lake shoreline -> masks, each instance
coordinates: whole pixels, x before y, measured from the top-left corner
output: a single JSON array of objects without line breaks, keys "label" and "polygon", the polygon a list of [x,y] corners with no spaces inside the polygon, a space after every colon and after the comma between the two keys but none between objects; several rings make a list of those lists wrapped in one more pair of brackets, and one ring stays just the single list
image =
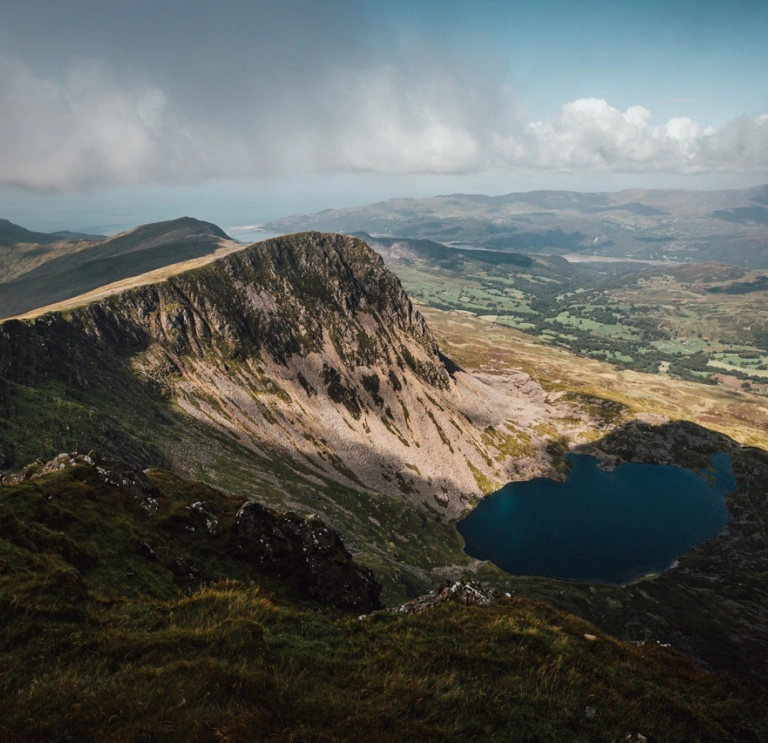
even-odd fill
[{"label": "lake shoreline", "polygon": [[726,495],[737,490],[730,454],[714,455],[708,469],[695,470],[674,464],[618,463],[615,456],[600,458],[583,453],[567,454],[571,467],[563,483],[546,477],[511,483],[483,499],[476,508],[456,525],[465,542],[464,552],[473,559],[488,560],[510,575],[548,578],[592,584],[629,585],[656,577],[673,568],[680,557],[718,535],[733,518],[726,504]]}]

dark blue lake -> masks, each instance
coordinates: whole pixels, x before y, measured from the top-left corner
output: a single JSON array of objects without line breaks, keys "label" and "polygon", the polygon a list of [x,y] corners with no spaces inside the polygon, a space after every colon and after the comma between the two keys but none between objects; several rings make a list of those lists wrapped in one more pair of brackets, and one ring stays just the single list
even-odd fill
[{"label": "dark blue lake", "polygon": [[572,466],[564,483],[544,478],[510,484],[484,499],[457,527],[465,541],[465,552],[472,557],[491,561],[506,572],[517,575],[534,575],[581,581],[624,584],[669,568],[679,556],[720,532],[731,518],[725,506],[725,495],[737,489],[728,454],[713,457],[711,471],[700,474],[680,467],[626,463],[609,472],[602,470],[595,458],[583,455],[568,455]]}]

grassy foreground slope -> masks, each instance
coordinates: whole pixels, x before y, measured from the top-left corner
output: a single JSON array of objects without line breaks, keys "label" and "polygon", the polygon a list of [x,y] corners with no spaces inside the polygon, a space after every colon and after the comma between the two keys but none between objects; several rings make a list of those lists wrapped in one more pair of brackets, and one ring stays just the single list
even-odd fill
[{"label": "grassy foreground slope", "polygon": [[[529,740],[564,741],[620,740],[638,731],[652,741],[760,741],[768,734],[768,725],[758,689],[703,671],[675,651],[657,644],[623,644],[584,621],[536,602],[508,597],[486,606],[446,603],[413,615],[384,611],[363,617],[298,597],[289,572],[280,577],[226,551],[234,527],[226,513],[231,497],[153,470],[142,483],[153,495],[90,467],[75,465],[33,480],[0,487],[0,737],[5,741],[253,741]],[[196,505],[202,501],[219,515],[214,530]],[[162,546],[185,565],[174,573]],[[158,506],[147,508],[147,496]]]}]

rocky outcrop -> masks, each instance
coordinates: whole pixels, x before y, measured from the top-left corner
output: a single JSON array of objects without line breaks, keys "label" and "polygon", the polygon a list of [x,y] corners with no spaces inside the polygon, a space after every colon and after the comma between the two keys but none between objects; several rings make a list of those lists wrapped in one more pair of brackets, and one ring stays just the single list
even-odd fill
[{"label": "rocky outcrop", "polygon": [[83,455],[76,453],[61,453],[48,462],[38,460],[25,466],[17,472],[8,474],[0,478],[0,485],[7,486],[15,485],[42,477],[46,475],[79,465],[91,468],[95,471],[104,483],[124,489],[140,496],[154,496],[159,495],[157,489],[142,471],[128,470],[106,462],[95,451],[91,451],[87,454]]},{"label": "rocky outcrop", "polygon": [[497,602],[498,598],[496,592],[475,581],[462,578],[458,580],[446,582],[435,588],[428,593],[410,600],[398,607],[388,608],[360,615],[358,619],[362,621],[382,613],[417,614],[444,604],[452,604],[488,606]]},{"label": "rocky outcrop", "polygon": [[439,587],[429,593],[411,600],[394,610],[399,613],[410,614],[416,614],[439,605],[447,603],[472,604],[482,606],[486,606],[495,602],[497,598],[494,592],[474,581],[458,580]]},{"label": "rocky outcrop", "polygon": [[655,425],[639,420],[631,420],[615,429],[599,441],[599,449],[593,452],[591,446],[577,447],[577,451],[594,454],[612,464],[623,462],[637,462],[687,467],[694,469],[708,469],[712,455],[739,450],[739,445],[724,434],[710,430],[689,421],[674,421]]},{"label": "rocky outcrop", "polygon": [[338,533],[318,519],[307,520],[290,513],[278,516],[256,502],[248,502],[239,510],[236,519],[237,556],[255,562],[263,569],[281,578],[288,578],[296,585],[301,595],[327,605],[344,609],[370,611],[382,607],[379,598],[382,588],[368,568],[355,564]]}]

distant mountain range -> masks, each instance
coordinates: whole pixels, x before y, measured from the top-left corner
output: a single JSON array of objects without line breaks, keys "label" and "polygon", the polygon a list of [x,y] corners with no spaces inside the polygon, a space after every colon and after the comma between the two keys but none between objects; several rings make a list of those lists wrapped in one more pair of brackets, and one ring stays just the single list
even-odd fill
[{"label": "distant mountain range", "polygon": [[494,196],[455,194],[422,199],[395,199],[365,206],[322,211],[315,214],[298,214],[267,223],[264,228],[278,233],[312,229],[339,232],[366,232],[376,236],[416,238],[520,252],[575,253],[681,262],[717,261],[749,268],[768,268],[768,185],[738,190],[703,191],[681,190],[629,190],[613,193],[585,193],[562,191],[535,191]]}]

